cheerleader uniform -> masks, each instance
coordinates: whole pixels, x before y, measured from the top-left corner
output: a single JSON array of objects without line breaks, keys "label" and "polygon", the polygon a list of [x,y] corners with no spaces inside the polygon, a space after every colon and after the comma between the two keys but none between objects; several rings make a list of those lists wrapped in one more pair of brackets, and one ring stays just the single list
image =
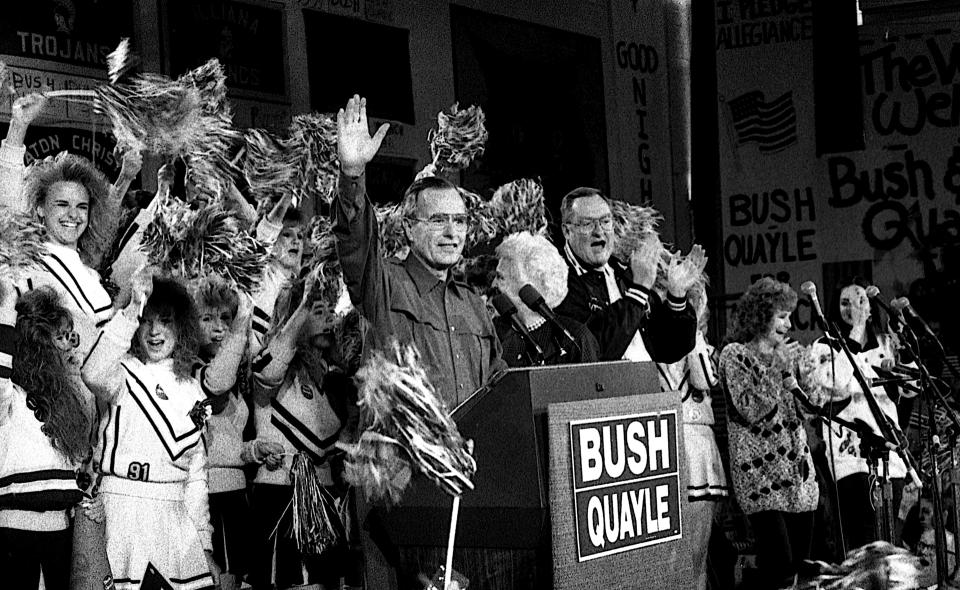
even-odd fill
[{"label": "cheerleader uniform", "polygon": [[269,349],[253,363],[256,387],[263,389],[255,405],[255,419],[258,439],[282,444],[285,454],[282,467],[274,470],[261,466],[255,479],[254,501],[260,522],[262,546],[251,571],[251,581],[254,588],[268,588],[271,582],[271,565],[275,563],[273,577],[277,587],[283,588],[303,582],[303,564],[306,568],[312,582],[330,573],[323,561],[312,560],[304,562],[293,540],[285,537],[285,532],[290,528],[291,515],[287,506],[292,498],[293,490],[290,474],[294,454],[303,453],[310,457],[324,486],[333,485],[329,461],[339,451],[334,447],[343,427],[343,422],[330,403],[329,393],[320,388],[302,370],[287,376],[280,384],[265,382],[258,371],[272,360]]},{"label": "cheerleader uniform", "polygon": [[[79,361],[84,359],[93,346],[100,329],[113,315],[112,300],[101,284],[101,277],[82,260],[79,251],[49,241],[47,245],[48,253],[42,258],[42,271],[28,273],[28,278],[16,285],[20,292],[49,284],[60,296],[61,302],[70,312],[74,321],[74,329],[80,337],[78,351]],[[4,141],[0,150],[0,207],[6,207],[16,212],[29,214],[27,201],[22,194],[25,169],[24,164],[25,147],[8,147]]]},{"label": "cheerleader uniform", "polygon": [[178,380],[173,371],[173,358],[146,364],[126,353],[138,324],[121,312],[107,326],[83,369],[84,378],[98,397],[109,402],[99,426],[100,440],[94,455],[102,477],[100,490],[105,507],[107,552],[118,590],[137,590],[148,563],[152,563],[176,590],[192,590],[211,587],[213,583],[204,551],[212,548],[207,491],[207,463],[201,429],[189,415],[196,403],[205,399],[199,384],[194,378]]},{"label": "cheerleader uniform", "polygon": [[675,363],[657,363],[661,391],[676,391],[682,394],[682,402],[684,446],[688,479],[687,490],[689,504],[685,515],[685,527],[691,538],[693,568],[697,578],[696,588],[706,588],[706,558],[712,527],[715,505],[711,500],[718,500],[729,495],[729,489],[713,431],[714,419],[710,389],[718,385],[719,381],[712,355],[715,349],[706,342],[701,332],[697,331],[694,348],[685,358]]},{"label": "cheerleader uniform", "polygon": [[6,587],[18,590],[36,590],[42,569],[46,590],[66,590],[69,580],[72,539],[68,509],[82,500],[82,493],[77,484],[77,465],[54,449],[49,438],[42,431],[43,423],[30,407],[31,401],[23,389],[10,381],[14,350],[16,313],[0,318],[0,548],[0,569]]}]

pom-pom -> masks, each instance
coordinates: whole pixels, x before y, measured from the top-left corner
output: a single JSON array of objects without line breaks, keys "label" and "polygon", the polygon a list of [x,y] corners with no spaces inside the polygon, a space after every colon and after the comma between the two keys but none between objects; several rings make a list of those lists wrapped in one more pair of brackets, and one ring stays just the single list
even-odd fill
[{"label": "pom-pom", "polygon": [[405,259],[409,252],[409,246],[403,226],[403,221],[400,207],[395,205],[377,205],[376,212],[379,228],[379,245],[381,254],[385,258],[395,257],[401,259]]},{"label": "pom-pom", "polygon": [[116,49],[107,55],[108,75],[110,82],[114,84],[118,82],[119,78],[128,71],[135,65],[137,60],[130,50],[130,39],[125,37],[121,40]]},{"label": "pom-pom", "polygon": [[489,243],[497,234],[496,224],[489,214],[487,204],[479,195],[461,187],[456,187],[463,201],[469,220],[469,226],[465,240],[464,252],[471,253]]},{"label": "pom-pom", "polygon": [[299,550],[304,554],[318,555],[344,541],[346,537],[343,523],[340,516],[336,500],[324,487],[312,460],[305,453],[298,453],[293,458],[290,473],[290,478],[293,485],[293,496],[291,501],[292,519],[292,536]]},{"label": "pom-pom", "polygon": [[246,149],[243,164],[243,173],[255,198],[264,208],[268,208],[286,194],[297,194],[297,180],[299,173],[299,165],[302,155],[292,148],[289,141],[265,130],[259,129],[248,129],[244,133]]},{"label": "pom-pom", "polygon": [[402,347],[395,341],[387,351],[375,351],[366,364],[357,373],[358,380],[362,383],[359,396],[362,419],[372,430],[399,442],[409,454],[412,462],[421,472],[450,494],[456,496],[473,487],[472,478],[476,470],[476,463],[470,453],[469,443],[462,438],[427,376],[415,347],[411,345]]},{"label": "pom-pom", "polygon": [[231,179],[229,153],[233,143],[240,135],[232,128],[232,116],[226,98],[225,73],[217,60],[213,59],[196,69],[188,72],[175,81],[157,74],[143,74],[124,84],[102,85],[96,91],[96,107],[110,118],[119,151],[131,150],[152,152],[170,158],[182,157],[188,164],[192,180],[201,191],[217,196]]},{"label": "pom-pom", "polygon": [[614,230],[616,238],[616,246],[614,255],[622,260],[629,260],[630,255],[639,248],[641,244],[652,237],[659,239],[658,224],[662,221],[662,217],[655,209],[611,199],[610,204],[614,220]]},{"label": "pom-pom", "polygon": [[48,253],[45,244],[48,240],[46,229],[40,222],[28,215],[13,212],[0,207],[0,268],[5,269],[2,273],[12,272],[16,274],[21,271],[40,268],[41,259]]},{"label": "pom-pom", "polygon": [[525,231],[535,235],[546,235],[548,225],[542,185],[533,179],[519,179],[501,186],[495,191],[491,199],[487,204],[488,214],[496,226],[498,235],[503,236]]},{"label": "pom-pom", "polygon": [[906,550],[882,541],[877,541],[850,551],[843,563],[837,566],[819,562],[814,563],[819,571],[808,579],[802,580],[794,587],[801,590],[911,590],[919,587],[918,559]]},{"label": "pom-pom", "polygon": [[253,293],[258,286],[268,255],[266,246],[251,236],[235,213],[224,209],[220,204],[213,204],[198,210],[191,209],[189,205],[177,199],[169,199],[160,206],[156,216],[146,228],[143,237],[142,247],[151,263],[179,277],[190,280],[214,274],[220,276],[233,288],[246,293]]},{"label": "pom-pom", "polygon": [[304,197],[311,194],[320,201],[328,203],[332,201],[333,194],[336,189],[339,176],[339,164],[337,146],[337,125],[335,120],[328,116],[318,113],[309,113],[295,116],[290,124],[290,143],[301,156],[298,168],[297,182],[304,192]]},{"label": "pom-pom", "polygon": [[411,477],[411,468],[408,454],[397,440],[390,438],[372,430],[362,432],[357,444],[337,444],[347,452],[344,477],[347,482],[363,491],[368,501],[382,501],[389,505],[394,505],[399,503]]},{"label": "pom-pom", "polygon": [[432,164],[436,175],[466,169],[476,157],[483,153],[488,136],[485,126],[485,116],[480,106],[471,106],[461,111],[456,102],[450,109],[449,113],[442,111],[438,114],[438,127],[430,131],[428,137],[433,157]]}]

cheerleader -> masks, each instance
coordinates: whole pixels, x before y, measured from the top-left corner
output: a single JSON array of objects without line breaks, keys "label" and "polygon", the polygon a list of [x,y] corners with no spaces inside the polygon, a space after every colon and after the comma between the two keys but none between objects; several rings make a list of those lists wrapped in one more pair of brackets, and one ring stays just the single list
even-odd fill
[{"label": "cheerleader", "polygon": [[253,536],[252,513],[246,491],[246,476],[243,467],[251,463],[262,463],[269,457],[283,452],[283,447],[275,442],[252,440],[244,442],[244,434],[250,415],[246,390],[245,367],[241,362],[247,342],[250,301],[217,279],[205,279],[199,286],[195,300],[198,306],[202,340],[200,359],[211,363],[200,368],[201,380],[208,395],[215,395],[210,389],[210,381],[223,380],[228,375],[237,375],[239,381],[225,393],[214,398],[211,416],[207,423],[208,480],[210,512],[213,529],[213,546],[214,558],[226,577],[229,573],[233,580],[241,580],[248,571],[251,554],[249,550],[250,540]]},{"label": "cheerleader", "polygon": [[89,160],[66,152],[36,162],[27,169],[24,165],[25,148],[23,141],[27,128],[46,105],[46,97],[35,94],[22,97],[14,102],[8,134],[0,147],[0,206],[21,212],[35,214],[46,228],[49,239],[47,245],[48,253],[43,260],[43,269],[17,287],[26,290],[48,284],[59,294],[64,306],[70,311],[79,340],[77,355],[82,360],[92,347],[99,330],[114,313],[113,304],[95,269],[110,246],[116,225],[110,186],[105,178]]},{"label": "cheerleader", "polygon": [[76,340],[70,315],[51,288],[41,288],[24,295],[18,300],[13,286],[3,281],[0,285],[0,548],[0,565],[6,588],[17,590],[36,590],[42,570],[46,590],[67,590],[69,581],[72,535],[68,511],[83,498],[77,482],[77,470],[89,451],[89,420],[81,404],[79,392],[67,369]]},{"label": "cheerleader", "polygon": [[100,439],[94,457],[102,477],[100,487],[106,518],[106,549],[118,590],[138,589],[148,563],[152,563],[176,590],[192,590],[212,586],[220,572],[213,559],[208,501],[206,456],[201,438],[203,431],[203,391],[191,373],[199,346],[199,328],[195,308],[187,291],[175,281],[152,277],[149,271],[134,276],[130,304],[107,324],[83,368],[83,379],[107,409],[99,425]]},{"label": "cheerleader", "polygon": [[657,363],[660,382],[662,391],[678,391],[682,396],[684,443],[688,477],[687,490],[689,504],[684,516],[685,529],[690,533],[693,567],[696,583],[693,587],[702,590],[707,587],[707,553],[717,501],[727,496],[729,491],[713,429],[715,423],[710,392],[719,382],[713,357],[714,347],[707,343],[704,336],[708,315],[705,288],[700,284],[688,290],[688,299],[691,306],[697,312],[698,326],[694,348],[685,358],[675,363]]},{"label": "cheerleader", "polygon": [[[329,460],[338,452],[333,448],[345,425],[349,379],[335,379],[329,359],[334,344],[331,333],[337,322],[334,294],[310,303],[314,273],[310,274],[306,286],[301,282],[283,298],[298,303],[286,321],[253,363],[253,376],[257,390],[255,408],[258,439],[280,444],[283,452],[270,454],[257,473],[254,485],[254,499],[260,521],[262,547],[251,572],[251,583],[255,589],[267,589],[274,583],[280,589],[303,582],[303,571],[308,572],[310,580],[336,584],[341,564],[331,559],[305,560],[293,541],[284,535],[291,525],[290,503],[293,491],[290,473],[294,454],[303,453],[312,460],[322,484],[328,487],[334,483]],[[294,307],[282,301],[278,305],[279,309]],[[271,564],[275,564],[275,579],[271,580]],[[339,277],[327,278],[339,287]]]}]

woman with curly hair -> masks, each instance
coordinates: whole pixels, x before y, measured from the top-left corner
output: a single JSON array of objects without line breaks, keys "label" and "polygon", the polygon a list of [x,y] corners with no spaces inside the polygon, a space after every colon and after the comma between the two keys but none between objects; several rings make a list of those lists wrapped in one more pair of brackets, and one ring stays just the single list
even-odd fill
[{"label": "woman with curly hair", "polygon": [[134,276],[130,304],[106,325],[83,368],[83,377],[88,387],[107,408],[99,426],[100,439],[94,457],[102,477],[100,487],[106,518],[106,550],[118,590],[139,588],[147,564],[151,562],[176,590],[191,590],[210,587],[220,573],[213,560],[208,499],[206,455],[201,437],[204,430],[203,406],[198,405],[205,397],[198,381],[192,375],[199,347],[200,330],[193,301],[185,288],[175,280],[155,278],[149,269]]},{"label": "woman with curly hair", "polygon": [[811,369],[807,354],[801,345],[786,338],[791,326],[790,316],[797,303],[797,295],[788,285],[769,278],[762,278],[750,286],[740,299],[734,313],[734,330],[720,356],[721,380],[728,398],[730,467],[735,495],[742,510],[748,517],[756,539],[757,564],[761,579],[759,587],[779,588],[780,583],[793,576],[802,560],[809,556],[814,512],[818,504],[819,492],[813,461],[804,427],[804,417],[798,402],[784,385],[784,377],[795,376],[805,391],[811,392],[807,378]]},{"label": "woman with curly hair", "polygon": [[0,566],[6,586],[17,590],[36,590],[42,570],[47,590],[67,589],[69,580],[72,540],[68,510],[82,500],[82,493],[77,483],[77,470],[82,460],[88,455],[90,424],[81,404],[77,385],[66,370],[75,342],[71,317],[52,290],[46,287],[28,293],[18,300],[11,284],[0,282]]}]

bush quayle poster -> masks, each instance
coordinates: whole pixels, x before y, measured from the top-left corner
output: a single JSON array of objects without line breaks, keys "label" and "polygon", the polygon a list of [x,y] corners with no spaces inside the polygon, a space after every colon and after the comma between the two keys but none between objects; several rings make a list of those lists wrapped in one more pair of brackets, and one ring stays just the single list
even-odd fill
[{"label": "bush quayle poster", "polygon": [[580,562],[681,538],[680,480],[677,435],[677,414],[674,410],[586,420],[574,420],[569,423],[572,454],[572,470],[578,557]]}]

